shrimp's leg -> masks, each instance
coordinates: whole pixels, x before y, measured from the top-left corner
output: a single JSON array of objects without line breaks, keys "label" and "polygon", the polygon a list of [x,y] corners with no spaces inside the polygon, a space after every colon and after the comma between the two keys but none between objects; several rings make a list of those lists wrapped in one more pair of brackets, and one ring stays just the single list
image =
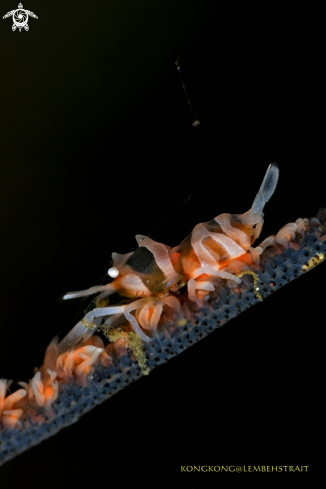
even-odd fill
[{"label": "shrimp's leg", "polygon": [[88,289],[80,291],[66,293],[63,297],[63,300],[67,300],[71,299],[85,296],[94,294],[100,292],[104,291],[105,292],[105,296],[113,294],[116,291],[114,286],[111,284],[105,284],[107,285],[94,286]]},{"label": "shrimp's leg", "polygon": [[91,336],[92,336],[99,327],[102,321],[103,317],[119,313],[123,313],[126,306],[116,306],[114,307],[100,308],[96,308],[88,313],[86,315],[83,320],[79,321],[74,327],[63,339],[58,345],[59,354],[63,353],[70,349],[83,339],[85,341]]}]

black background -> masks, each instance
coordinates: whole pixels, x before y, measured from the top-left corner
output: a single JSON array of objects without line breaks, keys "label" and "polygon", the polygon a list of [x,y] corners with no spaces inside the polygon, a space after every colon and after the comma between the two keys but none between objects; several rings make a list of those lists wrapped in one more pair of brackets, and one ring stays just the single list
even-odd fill
[{"label": "black background", "polygon": [[[311,217],[326,203],[324,167],[325,87],[322,17],[309,3],[269,4],[263,8],[228,1],[228,8],[216,6],[217,2],[192,0],[31,2],[23,5],[40,18],[29,20],[29,32],[11,32],[12,19],[1,20],[0,162],[1,168],[0,216],[1,266],[0,376],[18,381],[33,377],[33,367],[41,364],[45,347],[57,332],[62,336],[79,320],[85,303],[57,301],[66,291],[83,289],[99,283],[109,267],[111,252],[127,253],[135,244],[134,234],[149,234],[181,205],[196,186],[195,192],[178,213],[150,236],[157,241],[176,246],[198,222],[206,221],[223,212],[242,213],[249,209],[269,163],[276,160],[280,166],[279,186],[265,209],[263,239],[299,217]],[[218,331],[82,417],[79,422],[13,460],[0,469],[3,480],[25,481],[34,466],[39,484],[50,476],[50,488],[70,475],[78,482],[94,477],[117,475],[122,484],[128,473],[142,482],[150,468],[157,476],[179,474],[181,465],[310,465],[310,473],[317,470],[317,447],[321,418],[321,337],[324,326],[323,265],[239,316]],[[175,64],[179,49],[183,78],[200,123],[201,137],[197,136]],[[1,2],[2,15],[18,6],[8,0]],[[188,484],[195,476],[188,474]]]}]

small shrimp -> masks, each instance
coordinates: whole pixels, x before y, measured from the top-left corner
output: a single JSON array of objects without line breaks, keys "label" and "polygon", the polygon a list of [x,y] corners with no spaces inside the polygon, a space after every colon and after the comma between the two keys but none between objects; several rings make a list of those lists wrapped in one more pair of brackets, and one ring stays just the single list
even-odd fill
[{"label": "small shrimp", "polygon": [[156,242],[147,236],[137,235],[138,248],[133,252],[125,254],[112,253],[113,266],[108,270],[108,276],[113,279],[111,283],[92,287],[83,291],[69,292],[63,296],[64,300],[97,294],[97,303],[115,293],[128,300],[112,306],[95,308],[85,315],[57,346],[61,354],[70,349],[82,340],[86,342],[104,323],[107,328],[121,318],[129,321],[133,330],[143,341],[148,342],[153,340],[164,306],[172,308],[179,321],[182,320],[182,311],[177,296],[181,287],[188,286],[188,298],[202,307],[208,292],[214,290],[212,279],[217,277],[238,284],[242,281],[232,270],[232,263],[236,264],[235,271],[243,270],[243,265],[253,262],[259,265],[259,256],[263,250],[263,247],[252,248],[254,243],[261,233],[264,220],[263,208],[274,192],[278,181],[279,169],[277,163],[271,163],[268,168],[260,188],[249,211],[243,214],[221,214],[210,221],[196,225],[192,232],[180,245],[173,248],[161,243]]}]

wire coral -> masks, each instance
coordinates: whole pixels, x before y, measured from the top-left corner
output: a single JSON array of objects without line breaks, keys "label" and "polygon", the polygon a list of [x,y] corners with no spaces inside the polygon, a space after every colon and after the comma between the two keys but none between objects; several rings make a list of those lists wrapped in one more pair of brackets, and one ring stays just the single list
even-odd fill
[{"label": "wire coral", "polygon": [[[127,385],[195,343],[252,305],[260,301],[285,284],[310,270],[323,261],[326,253],[326,211],[322,208],[315,219],[299,219],[286,225],[274,236],[268,237],[257,246],[252,247],[262,231],[264,206],[275,190],[279,173],[277,165],[273,163],[268,169],[260,189],[249,212],[239,215],[221,214],[209,222],[198,224],[190,235],[178,246],[171,248],[139,234],[136,238],[139,246],[134,252],[123,255],[113,253],[114,266],[109,269],[108,275],[113,279],[110,283],[85,290],[66,294],[63,298],[68,299],[96,293],[96,305],[110,297],[111,302],[104,307],[94,307],[59,343],[56,337],[49,345],[41,368],[28,383],[21,383],[23,388],[7,396],[7,380],[0,381],[0,464],[77,420],[82,414],[120,390]],[[96,332],[102,333],[109,342],[106,346],[103,339]]]}]

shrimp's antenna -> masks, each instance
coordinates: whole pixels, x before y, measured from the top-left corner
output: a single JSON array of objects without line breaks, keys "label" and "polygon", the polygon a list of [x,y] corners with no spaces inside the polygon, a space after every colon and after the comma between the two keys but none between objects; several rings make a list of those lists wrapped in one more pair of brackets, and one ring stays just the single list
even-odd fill
[{"label": "shrimp's antenna", "polygon": [[193,119],[192,126],[193,126],[197,129],[197,133],[201,136],[200,129],[199,131],[199,126],[201,123],[198,118],[190,100],[187,92],[182,74],[181,69],[180,63],[179,46],[177,48],[178,55],[176,60],[175,63],[178,72],[180,76],[181,81],[181,85],[185,95],[187,103]]},{"label": "shrimp's antenna", "polygon": [[[182,209],[190,199],[195,192],[201,180],[203,172],[205,157],[205,147],[203,143],[202,135],[199,127],[201,123],[193,107],[186,88],[183,77],[180,64],[180,59],[179,46],[177,46],[177,57],[175,63],[176,68],[180,76],[181,86],[186,98],[186,102],[190,111],[192,119],[192,125],[196,130],[201,142],[202,146],[202,163],[200,172],[196,183],[191,192],[188,196],[174,212],[158,226],[146,236],[150,236],[153,234],[164,225],[176,214]],[[129,253],[135,249],[135,245],[127,252]]]}]

